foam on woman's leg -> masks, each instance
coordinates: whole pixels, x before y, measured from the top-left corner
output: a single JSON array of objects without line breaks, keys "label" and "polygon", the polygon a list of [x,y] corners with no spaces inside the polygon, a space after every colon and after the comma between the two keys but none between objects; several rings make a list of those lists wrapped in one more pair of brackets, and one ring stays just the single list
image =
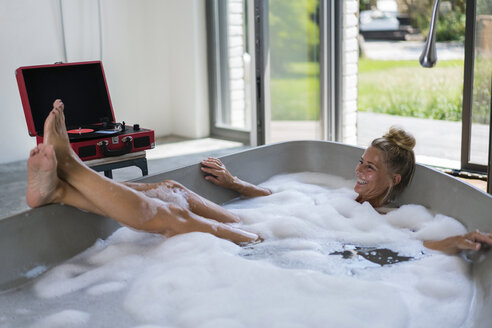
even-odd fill
[{"label": "foam on woman's leg", "polygon": [[236,223],[240,222],[240,218],[235,214],[199,195],[177,182],[172,180],[165,180],[157,183],[146,183],[124,182],[123,184],[135,190],[143,192],[146,196],[159,199],[165,202],[174,203],[188,209],[194,213],[201,216],[224,223]]}]

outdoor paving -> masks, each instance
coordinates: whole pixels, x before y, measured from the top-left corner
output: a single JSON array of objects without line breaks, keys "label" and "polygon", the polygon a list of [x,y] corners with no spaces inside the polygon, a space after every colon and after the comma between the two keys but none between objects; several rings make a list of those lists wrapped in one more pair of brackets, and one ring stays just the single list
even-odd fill
[{"label": "outdoor paving", "polygon": [[[364,41],[362,47],[366,58],[382,60],[418,60],[426,42],[420,41],[371,41]],[[463,42],[436,42],[436,51],[438,60],[445,60],[464,59],[464,46]]]}]

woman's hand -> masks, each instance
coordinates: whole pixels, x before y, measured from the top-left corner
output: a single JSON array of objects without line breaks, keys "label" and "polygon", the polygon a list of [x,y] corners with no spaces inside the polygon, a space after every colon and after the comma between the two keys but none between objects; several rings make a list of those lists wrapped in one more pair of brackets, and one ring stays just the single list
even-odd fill
[{"label": "woman's hand", "polygon": [[463,250],[473,250],[477,251],[481,249],[483,244],[492,245],[492,232],[488,233],[483,233],[477,230],[476,231],[468,233],[464,235],[453,236],[439,241],[425,241],[424,246],[431,249],[438,250],[444,252],[448,254],[456,254]]},{"label": "woman's hand", "polygon": [[215,184],[222,187],[230,189],[234,189],[235,178],[231,174],[220,160],[215,158],[209,157],[201,162],[202,167],[201,168],[202,171],[208,174],[205,177],[206,180]]}]

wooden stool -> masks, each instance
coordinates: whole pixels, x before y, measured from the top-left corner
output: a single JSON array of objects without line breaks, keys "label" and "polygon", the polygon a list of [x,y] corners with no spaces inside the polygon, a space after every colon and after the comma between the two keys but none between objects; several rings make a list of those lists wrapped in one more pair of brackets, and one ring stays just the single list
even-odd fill
[{"label": "wooden stool", "polygon": [[108,157],[86,161],[85,162],[86,165],[99,172],[104,171],[104,175],[109,178],[112,178],[112,170],[115,169],[132,166],[136,166],[141,169],[143,177],[144,176],[148,175],[148,169],[145,151],[141,151],[137,152],[131,153],[125,155],[112,157]]}]

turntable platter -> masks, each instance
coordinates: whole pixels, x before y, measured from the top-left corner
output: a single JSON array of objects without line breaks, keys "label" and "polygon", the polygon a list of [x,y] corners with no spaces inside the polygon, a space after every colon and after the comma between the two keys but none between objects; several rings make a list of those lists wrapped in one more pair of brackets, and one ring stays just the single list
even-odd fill
[{"label": "turntable platter", "polygon": [[75,129],[69,130],[66,132],[69,134],[82,134],[94,132],[94,129],[84,128],[77,128],[79,129]]}]

